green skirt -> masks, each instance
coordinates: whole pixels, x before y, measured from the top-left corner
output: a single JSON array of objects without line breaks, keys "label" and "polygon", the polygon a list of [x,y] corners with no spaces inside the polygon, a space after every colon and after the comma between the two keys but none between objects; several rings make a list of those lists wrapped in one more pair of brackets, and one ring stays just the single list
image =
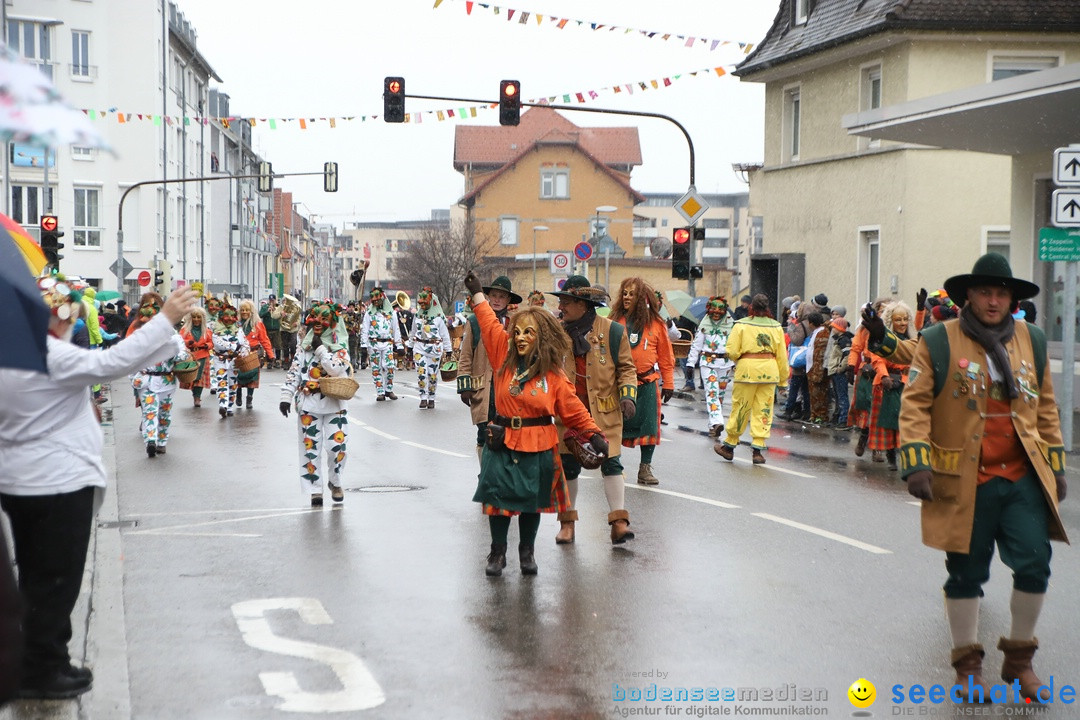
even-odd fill
[{"label": "green skirt", "polygon": [[883,392],[879,413],[877,421],[877,426],[884,429],[899,430],[899,415],[901,407],[902,388],[897,388]]},{"label": "green skirt", "polygon": [[857,374],[854,410],[870,412],[872,407],[873,391],[873,379],[863,377]]},{"label": "green skirt", "polygon": [[521,452],[508,449],[494,451],[484,447],[478,485],[472,500],[504,510],[533,513],[552,506],[552,486],[555,475],[555,457],[554,450],[539,452]]},{"label": "green skirt", "polygon": [[634,417],[623,421],[622,439],[626,440],[640,438],[655,438],[659,436],[658,390],[656,381],[650,381],[637,387],[636,410]]}]

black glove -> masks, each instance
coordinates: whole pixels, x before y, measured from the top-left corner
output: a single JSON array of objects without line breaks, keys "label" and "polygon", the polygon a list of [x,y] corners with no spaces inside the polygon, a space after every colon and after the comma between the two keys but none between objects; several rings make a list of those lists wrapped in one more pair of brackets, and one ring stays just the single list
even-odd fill
[{"label": "black glove", "polygon": [[624,398],[619,402],[624,420],[630,420],[636,415],[636,405],[635,401],[628,398]]},{"label": "black glove", "polygon": [[469,271],[464,280],[465,287],[469,292],[471,296],[476,294],[482,292],[482,284],[478,277],[471,271]]},{"label": "black glove", "polygon": [[279,409],[282,415],[287,418],[290,412],[290,403],[283,401],[279,403]]},{"label": "black glove", "polygon": [[606,439],[599,433],[594,433],[590,439],[589,443],[596,451],[599,454],[606,458],[609,449],[609,445]]},{"label": "black glove", "polygon": [[845,370],[844,373],[846,376],[848,384],[854,384],[855,378],[855,371],[854,366],[848,365]]},{"label": "black glove", "polygon": [[467,406],[471,406],[474,397],[477,391],[469,390],[460,392],[459,396],[462,402]]},{"label": "black glove", "polygon": [[1059,503],[1065,499],[1067,492],[1067,485],[1065,475],[1055,475],[1058,502]]},{"label": "black glove", "polygon": [[929,470],[920,470],[906,477],[909,493],[915,497],[927,501],[932,501],[933,497],[931,487],[932,475]]},{"label": "black glove", "polygon": [[310,346],[312,350],[314,350],[319,347],[322,343],[321,339],[321,335],[317,334],[313,334],[313,338]]},{"label": "black glove", "polygon": [[883,322],[876,312],[873,310],[872,305],[868,303],[862,310],[862,325],[868,330],[870,342],[879,343],[885,338],[885,327]]},{"label": "black glove", "polygon": [[915,311],[925,310],[925,303],[927,299],[928,294],[925,288],[920,288],[917,294],[916,298],[916,302]]},{"label": "black glove", "polygon": [[661,397],[662,403],[667,403],[673,396],[674,390],[670,388],[663,388],[661,391]]},{"label": "black glove", "polygon": [[880,385],[883,391],[887,391],[893,389],[893,381],[889,376],[885,376],[880,380]]}]

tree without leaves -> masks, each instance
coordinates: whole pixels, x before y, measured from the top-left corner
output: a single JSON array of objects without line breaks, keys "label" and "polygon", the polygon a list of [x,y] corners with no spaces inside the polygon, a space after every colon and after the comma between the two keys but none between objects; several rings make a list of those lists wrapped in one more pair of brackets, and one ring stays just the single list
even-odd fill
[{"label": "tree without leaves", "polygon": [[429,286],[434,290],[447,314],[452,314],[454,300],[458,299],[463,289],[463,279],[469,270],[475,270],[482,278],[486,274],[482,263],[485,256],[490,255],[500,240],[488,232],[475,233],[475,227],[463,221],[456,221],[447,225],[426,225],[409,234],[407,250],[397,259],[394,273],[396,282],[406,287],[413,298],[421,287]]}]

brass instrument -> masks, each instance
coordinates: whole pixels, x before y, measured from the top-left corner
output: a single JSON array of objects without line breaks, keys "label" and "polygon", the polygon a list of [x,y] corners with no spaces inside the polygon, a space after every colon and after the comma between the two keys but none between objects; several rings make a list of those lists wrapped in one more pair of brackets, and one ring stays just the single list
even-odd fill
[{"label": "brass instrument", "polygon": [[405,291],[398,291],[393,304],[397,307],[404,311],[408,311],[410,309],[411,303],[409,296]]}]

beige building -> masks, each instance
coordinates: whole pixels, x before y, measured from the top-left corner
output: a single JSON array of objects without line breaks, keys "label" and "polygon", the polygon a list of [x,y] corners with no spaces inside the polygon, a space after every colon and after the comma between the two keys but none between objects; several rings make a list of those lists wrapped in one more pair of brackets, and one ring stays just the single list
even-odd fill
[{"label": "beige building", "polygon": [[780,294],[825,292],[832,302],[852,307],[882,294],[894,294],[911,302],[920,287],[937,288],[950,275],[968,271],[975,257],[990,249],[1016,260],[1018,273],[1030,267],[1031,247],[1027,230],[1018,244],[1011,223],[1011,158],[849,134],[843,117],[1060,65],[1080,59],[1080,4],[1056,4],[1052,12],[1030,12],[1031,1],[986,3],[986,13],[970,13],[951,0],[933,0],[901,5],[843,0],[782,0],[773,27],[736,73],[742,80],[766,84],[765,154],[763,167],[751,174],[751,214],[763,216],[764,253],[800,255],[806,260],[803,287],[780,288]]}]

